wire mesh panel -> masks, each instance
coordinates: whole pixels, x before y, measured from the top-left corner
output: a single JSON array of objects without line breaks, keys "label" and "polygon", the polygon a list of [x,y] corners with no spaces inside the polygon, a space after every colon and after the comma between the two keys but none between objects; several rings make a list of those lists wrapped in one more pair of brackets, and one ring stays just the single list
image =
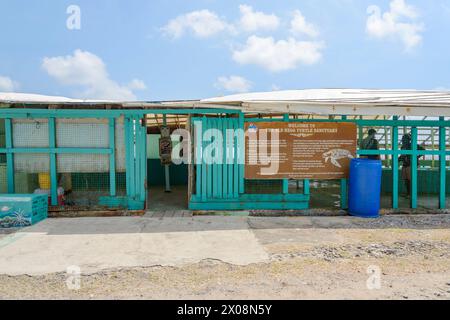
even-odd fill
[{"label": "wire mesh panel", "polygon": [[0,194],[4,194],[7,193],[7,176],[6,159],[6,155],[4,154],[0,154]]},{"label": "wire mesh panel", "polygon": [[[24,194],[28,194],[41,191],[41,192],[50,194],[49,187],[50,158],[49,154],[39,153],[20,153],[14,155],[14,165],[15,193]],[[41,183],[44,184],[42,177],[46,177],[46,186],[41,186],[39,182],[39,176],[41,176]]]},{"label": "wire mesh panel", "polygon": [[56,146],[59,148],[80,148],[80,153],[68,153],[58,154],[56,158],[57,162],[58,183],[59,193],[64,192],[65,196],[64,205],[90,206],[97,205],[100,196],[109,195],[110,181],[109,171],[110,163],[108,154],[82,153],[82,149],[107,149],[110,147],[109,136],[109,121],[106,119],[57,119],[56,124]]},{"label": "wire mesh panel", "polygon": [[13,144],[15,148],[49,148],[49,140],[48,119],[14,119],[12,122]]},{"label": "wire mesh panel", "polygon": [[[106,166],[106,171],[102,172],[105,161],[108,162],[108,155],[103,155],[66,154],[57,156],[58,182],[58,187],[65,192],[65,198],[62,204],[69,206],[94,206],[98,205],[100,197],[109,195],[110,191],[110,176],[108,170],[108,166]],[[75,157],[79,158],[77,162],[72,162]]]},{"label": "wire mesh panel", "polygon": [[[15,193],[24,194],[39,192],[40,187],[39,182],[39,175],[48,175],[50,171],[50,166],[49,155],[45,153],[16,153],[14,156],[14,177]],[[12,124],[12,140],[14,148],[30,149],[31,148],[49,148],[49,142],[48,119],[41,119],[13,119]]]},{"label": "wire mesh panel", "polygon": [[341,188],[340,181],[334,180],[310,180],[310,207],[314,209],[322,208],[333,209],[339,209],[341,205],[340,186]]},{"label": "wire mesh panel", "polygon": [[282,192],[282,188],[283,182],[280,180],[246,180],[245,183],[245,193],[248,194],[281,194]]},{"label": "wire mesh panel", "polygon": [[6,144],[5,127],[5,119],[0,119],[0,148],[5,148]]}]

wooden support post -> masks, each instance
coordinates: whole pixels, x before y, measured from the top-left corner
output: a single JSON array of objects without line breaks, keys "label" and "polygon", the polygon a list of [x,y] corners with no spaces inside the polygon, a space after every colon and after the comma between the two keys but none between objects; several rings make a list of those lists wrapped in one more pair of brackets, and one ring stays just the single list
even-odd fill
[{"label": "wooden support post", "polygon": [[111,154],[109,155],[110,165],[110,193],[111,197],[116,197],[117,194],[116,189],[116,160],[115,139],[115,123],[116,123],[114,118],[109,119],[109,145],[111,150]]},{"label": "wooden support post", "polygon": [[[439,148],[440,152],[439,161],[439,186],[440,184],[439,193],[439,209],[446,209],[446,127],[442,125],[439,129]],[[444,117],[440,117],[441,122],[445,120]]]},{"label": "wooden support post", "polygon": [[[398,141],[399,137],[399,133],[398,126],[394,126],[392,129],[392,153],[393,151],[392,160],[392,209],[398,209],[399,205],[399,200],[398,202],[399,196],[399,151],[398,149],[399,145]],[[394,116],[394,121],[398,120],[398,116]]]},{"label": "wooden support post", "polygon": [[[54,207],[58,205],[58,189],[57,168],[57,164],[56,153],[52,152],[50,154],[50,169],[51,191],[51,203]],[[49,148],[56,148],[56,122],[55,118],[48,118],[49,141]]]},{"label": "wooden support post", "polygon": [[7,171],[7,187],[8,193],[12,194],[15,193],[15,188],[14,165],[14,155],[11,150],[8,150],[13,148],[13,136],[12,121],[10,118],[6,118],[8,119],[5,119],[5,132],[7,155],[6,153]]}]

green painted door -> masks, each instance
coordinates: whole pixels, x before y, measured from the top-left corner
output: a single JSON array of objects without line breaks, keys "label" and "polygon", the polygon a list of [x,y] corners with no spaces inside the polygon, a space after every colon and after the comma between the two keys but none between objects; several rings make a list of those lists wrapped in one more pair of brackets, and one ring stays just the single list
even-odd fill
[{"label": "green painted door", "polygon": [[238,200],[240,195],[244,193],[244,143],[243,118],[237,118],[201,117],[192,119],[194,135],[195,169],[195,183],[194,194],[192,198],[194,202],[209,202],[215,200]]}]

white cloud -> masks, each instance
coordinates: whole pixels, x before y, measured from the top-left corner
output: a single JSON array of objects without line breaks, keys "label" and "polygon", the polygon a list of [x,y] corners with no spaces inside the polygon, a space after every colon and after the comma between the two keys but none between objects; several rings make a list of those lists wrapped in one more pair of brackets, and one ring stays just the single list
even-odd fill
[{"label": "white cloud", "polygon": [[258,65],[272,72],[279,72],[297,68],[300,64],[307,65],[311,65],[316,63],[321,59],[322,55],[321,51],[324,46],[322,42],[308,41],[299,41],[293,38],[276,41],[271,37],[265,37],[252,36],[247,39],[246,45],[240,50],[234,50],[233,55],[233,59],[240,64],[253,64]]},{"label": "white cloud", "polygon": [[280,24],[279,18],[273,14],[267,14],[258,11],[254,11],[252,7],[248,5],[240,5],[239,8],[241,14],[241,18],[239,24],[241,29],[247,32],[254,32],[260,30],[274,30],[278,28]]},{"label": "white cloud", "polygon": [[319,36],[319,32],[315,25],[311,24],[312,23],[307,22],[301,11],[295,9],[294,13],[294,17],[291,22],[291,26],[290,30],[292,34],[297,35],[306,35],[310,37],[315,37]]},{"label": "white cloud", "polygon": [[226,22],[221,19],[217,14],[208,10],[201,10],[197,11],[194,11],[177,17],[169,21],[167,25],[162,28],[162,31],[167,35],[175,39],[184,35],[187,31],[191,31],[196,37],[202,38],[206,38],[214,35],[226,30],[229,27]]},{"label": "white cloud", "polygon": [[74,86],[82,88],[83,92],[81,94],[82,98],[116,100],[135,100],[136,97],[132,90],[145,89],[145,85],[141,80],[135,79],[127,86],[121,85],[111,79],[107,71],[106,65],[99,57],[92,53],[77,49],[73,55],[52,57],[47,57],[43,59],[42,67],[48,74],[59,82],[64,85]]},{"label": "white cloud", "polygon": [[252,83],[248,80],[242,77],[238,76],[232,76],[228,77],[219,77],[216,82],[215,87],[219,89],[223,89],[227,91],[232,92],[242,93],[247,92],[251,89],[252,85]]},{"label": "white cloud", "polygon": [[146,90],[147,88],[146,84],[143,81],[139,79],[133,79],[128,85],[127,87],[132,90]]},{"label": "white cloud", "polygon": [[11,78],[4,76],[0,76],[0,91],[5,92],[13,92],[17,90],[19,86],[19,84],[11,79]]},{"label": "white cloud", "polygon": [[390,4],[390,10],[382,14],[380,7],[373,5],[367,8],[367,12],[369,15],[366,27],[368,34],[374,37],[381,39],[389,38],[394,39],[399,39],[404,45],[406,50],[410,50],[419,45],[422,41],[422,33],[424,30],[424,24],[417,21],[419,17],[419,13],[416,7],[408,4],[403,0],[392,0]]}]

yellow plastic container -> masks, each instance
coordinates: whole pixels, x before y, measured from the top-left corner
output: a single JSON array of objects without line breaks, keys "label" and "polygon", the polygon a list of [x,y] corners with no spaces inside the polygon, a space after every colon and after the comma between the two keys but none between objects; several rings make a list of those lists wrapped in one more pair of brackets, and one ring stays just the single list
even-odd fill
[{"label": "yellow plastic container", "polygon": [[40,173],[38,176],[39,185],[40,189],[42,189],[47,190],[51,188],[50,175],[47,173]]}]

